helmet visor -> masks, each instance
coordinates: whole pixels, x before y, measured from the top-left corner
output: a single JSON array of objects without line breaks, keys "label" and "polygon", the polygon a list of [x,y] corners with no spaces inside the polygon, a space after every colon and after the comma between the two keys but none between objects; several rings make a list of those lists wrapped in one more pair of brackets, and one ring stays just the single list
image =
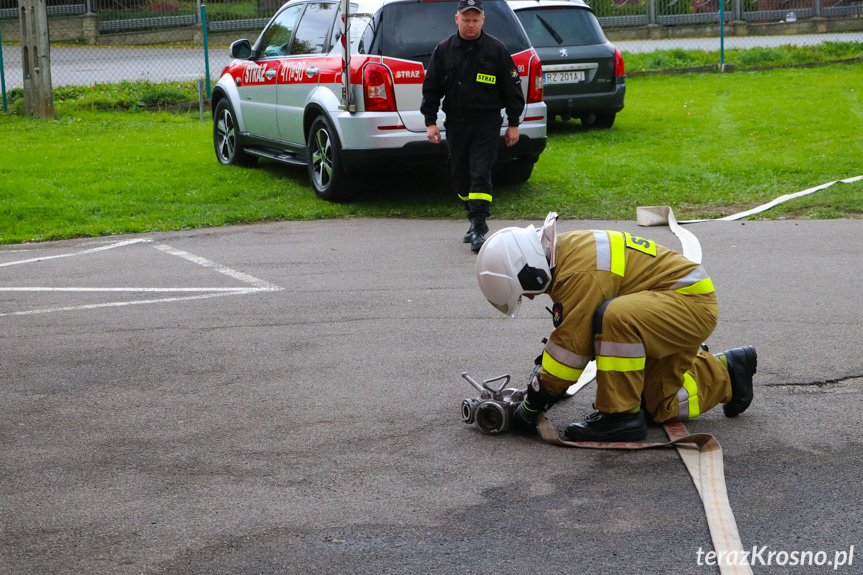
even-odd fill
[{"label": "helmet visor", "polygon": [[522,297],[520,294],[514,304],[509,302],[502,304],[497,304],[490,302],[497,310],[511,318],[516,318],[519,309],[522,301]]}]

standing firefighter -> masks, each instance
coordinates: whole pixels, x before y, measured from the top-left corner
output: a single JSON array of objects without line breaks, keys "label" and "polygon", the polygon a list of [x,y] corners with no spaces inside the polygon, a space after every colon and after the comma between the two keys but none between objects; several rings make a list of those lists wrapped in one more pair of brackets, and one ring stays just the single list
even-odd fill
[{"label": "standing firefighter", "polygon": [[444,126],[446,131],[452,184],[467,211],[470,226],[462,241],[471,244],[472,252],[478,252],[484,242],[492,197],[491,171],[497,157],[502,120],[501,109],[505,109],[508,124],[504,139],[507,146],[513,146],[519,139],[518,123],[525,106],[519,73],[506,47],[496,38],[481,31],[485,19],[481,0],[460,0],[455,16],[458,32],[438,45],[431,56],[423,85],[421,111],[424,117],[429,141],[435,144],[441,143],[441,134],[436,124],[438,109],[443,98],[442,108],[446,115]]},{"label": "standing firefighter", "polygon": [[554,404],[577,379],[593,357],[597,366],[595,409],[583,422],[570,424],[564,432],[572,441],[630,441],[644,439],[647,433],[645,409],[656,422],[691,419],[723,402],[725,416],[734,417],[746,410],[753,398],[752,376],[756,372],[757,354],[750,345],[713,356],[700,347],[717,325],[719,310],[713,284],[702,266],[652,241],[616,231],[575,231],[556,235],[556,213],[550,213],[543,228],[505,228],[490,236],[478,255],[476,267],[480,290],[489,302],[506,315],[515,317],[523,294],[530,298],[545,293],[551,297],[554,329],[531,376],[525,400],[515,410],[515,427],[533,431],[540,414]]}]

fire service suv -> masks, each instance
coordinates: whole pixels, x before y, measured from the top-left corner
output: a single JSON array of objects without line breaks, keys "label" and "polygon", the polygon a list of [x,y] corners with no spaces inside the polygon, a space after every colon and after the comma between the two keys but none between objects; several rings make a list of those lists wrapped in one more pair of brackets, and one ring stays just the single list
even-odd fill
[{"label": "fire service suv", "polygon": [[[420,107],[425,69],[435,45],[455,32],[456,0],[366,0],[350,1],[297,0],[286,3],[272,18],[253,46],[247,39],[231,44],[232,61],[224,70],[212,93],[214,146],[218,160],[224,164],[252,166],[260,156],[288,164],[306,165],[317,196],[333,201],[349,198],[353,188],[348,177],[387,168],[446,160],[447,147],[429,143]],[[504,0],[484,0],[486,19],[483,30],[504,42],[520,72],[527,105],[521,119],[519,143],[509,148],[503,145],[504,121],[495,180],[500,183],[526,182],[546,143],[546,107],[542,100],[543,79],[540,61],[517,18]],[[437,122],[445,140],[442,111]]]}]

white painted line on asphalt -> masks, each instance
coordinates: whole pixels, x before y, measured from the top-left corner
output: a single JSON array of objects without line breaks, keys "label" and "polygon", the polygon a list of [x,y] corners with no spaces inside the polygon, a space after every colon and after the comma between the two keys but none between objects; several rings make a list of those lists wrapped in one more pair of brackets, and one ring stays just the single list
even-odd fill
[{"label": "white painted line on asphalt", "polygon": [[4,267],[61,258],[71,257],[81,255],[89,254],[138,243],[151,242],[152,240],[145,238],[138,239],[126,240],[107,245],[76,252],[56,255],[33,258],[2,263],[0,263],[0,267]]},{"label": "white painted line on asphalt", "polygon": [[265,281],[250,275],[232,269],[203,258],[178,249],[176,249],[164,244],[156,244],[155,248],[169,254],[177,256],[199,265],[213,270],[238,280],[251,284],[261,290],[268,291],[278,291],[282,289]]},{"label": "white painted line on asphalt", "polygon": [[254,288],[243,288],[230,292],[209,293],[193,296],[153,299],[147,300],[114,302],[95,304],[49,308],[39,309],[16,312],[0,313],[0,317],[11,316],[21,316],[66,311],[87,310],[101,308],[129,306],[134,305],[168,303],[173,302],[212,298],[228,295],[242,295],[258,293],[262,291]]},{"label": "white painted line on asphalt", "polygon": [[[246,295],[265,292],[281,291],[282,288],[266,281],[165,244],[156,244],[151,246],[170,255],[176,256],[250,285],[250,287],[119,287],[0,287],[0,292],[29,292],[106,293],[193,293],[197,295],[191,295],[153,299],[112,302],[36,309],[23,311],[0,313],[0,317],[29,315],[65,311],[86,310],[111,307],[177,302],[233,295]],[[0,264],[2,267],[95,253],[115,248],[141,243],[152,243],[151,239],[141,238],[117,242],[107,245],[71,253],[13,261]]]},{"label": "white painted line on asphalt", "polygon": [[121,287],[110,288],[88,287],[0,287],[0,292],[238,292],[259,291],[265,291],[258,288],[203,287],[169,288],[143,288]]}]

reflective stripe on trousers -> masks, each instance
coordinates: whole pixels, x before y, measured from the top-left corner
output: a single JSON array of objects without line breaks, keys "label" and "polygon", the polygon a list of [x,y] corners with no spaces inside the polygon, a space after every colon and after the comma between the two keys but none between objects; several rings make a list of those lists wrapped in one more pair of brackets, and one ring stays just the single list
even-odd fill
[{"label": "reflective stripe on trousers", "polygon": [[645,366],[645,349],[643,343],[620,343],[597,340],[595,343],[597,367],[597,371],[612,372],[610,371],[620,372],[643,371]]},{"label": "reflective stripe on trousers", "polygon": [[683,421],[689,419],[693,419],[700,414],[698,399],[698,387],[693,377],[688,372],[684,376],[683,387],[677,392],[678,404],[678,414],[677,421]]}]

